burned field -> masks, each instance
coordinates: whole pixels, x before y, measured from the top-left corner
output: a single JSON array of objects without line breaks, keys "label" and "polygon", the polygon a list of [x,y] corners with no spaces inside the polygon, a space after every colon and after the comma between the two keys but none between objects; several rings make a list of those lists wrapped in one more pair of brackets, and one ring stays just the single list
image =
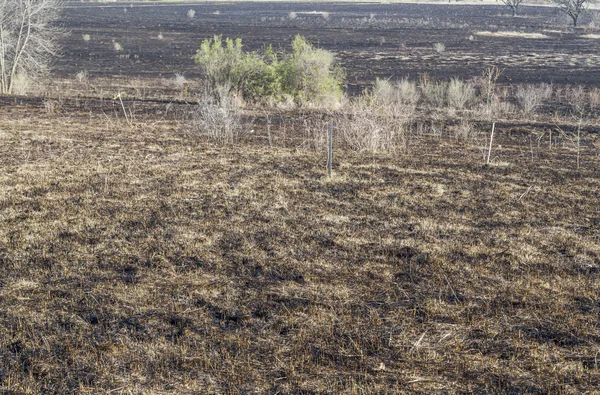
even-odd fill
[{"label": "burned field", "polygon": [[588,141],[578,170],[574,150],[565,144],[534,146],[532,154],[526,150],[529,133],[498,134],[496,151],[507,163],[483,166],[480,147],[448,139],[423,136],[411,139],[409,151],[394,155],[337,151],[333,179],[325,176],[323,154],[284,143],[284,130],[273,131],[273,146],[267,145],[265,131],[232,148],[218,148],[171,121],[150,118],[132,125],[83,110],[71,117],[46,115],[42,105],[32,119],[32,105],[4,110],[1,139],[0,252],[0,388],[7,393],[384,393],[412,392],[547,393],[581,393],[600,386],[598,357],[600,300],[599,216],[600,158]]},{"label": "burned field", "polygon": [[[551,9],[524,8],[521,17],[512,19],[502,7],[354,4],[72,4],[65,12],[64,23],[71,31],[48,87],[28,96],[0,96],[0,393],[113,394],[288,393],[325,394],[440,393],[567,394],[594,393],[600,386],[600,140],[598,129],[600,91],[593,90],[600,65],[596,63],[597,39],[550,31],[557,17]],[[203,38],[216,34],[242,38],[250,49],[287,44],[298,32],[337,54],[347,72],[350,92],[358,92],[376,78],[430,73],[432,78],[396,85],[377,84],[380,90],[334,109],[256,105],[215,110],[239,125],[232,143],[216,142],[198,123],[203,77],[191,58]],[[503,68],[497,83],[441,84],[433,80],[478,76],[490,64]],[[333,177],[327,177],[325,137],[331,125],[334,129]],[[387,97],[413,90],[414,102],[395,101]],[[557,86],[511,87],[516,82],[555,82]],[[517,37],[498,36],[495,31],[521,31]],[[452,89],[472,95],[462,103]],[[380,138],[360,140],[363,132]]]},{"label": "burned field", "polygon": [[[86,69],[92,76],[171,77],[178,72],[190,77],[200,76],[192,58],[202,40],[216,34],[243,38],[246,48],[259,49],[269,44],[277,48],[286,46],[294,35],[300,34],[324,48],[335,52],[348,74],[349,89],[354,91],[372,83],[376,77],[387,78],[416,77],[420,73],[427,72],[437,79],[456,77],[468,79],[481,73],[487,66],[494,65],[504,70],[503,77],[505,83],[539,83],[599,85],[600,78],[600,38],[589,38],[597,30],[590,27],[586,33],[569,33],[565,21],[550,7],[523,7],[518,18],[511,17],[508,8],[500,6],[397,4],[257,3],[211,3],[172,4],[122,3],[108,5],[75,3],[66,10],[63,24],[73,33],[64,43],[65,51],[55,64],[56,73],[70,77]],[[510,37],[480,35],[487,32],[519,32],[539,35]],[[433,47],[438,43],[445,45],[443,52],[438,53]],[[190,10],[195,11],[192,19],[186,14]],[[115,51],[115,41],[123,47]],[[84,41],[82,37],[87,34],[90,40]]]}]

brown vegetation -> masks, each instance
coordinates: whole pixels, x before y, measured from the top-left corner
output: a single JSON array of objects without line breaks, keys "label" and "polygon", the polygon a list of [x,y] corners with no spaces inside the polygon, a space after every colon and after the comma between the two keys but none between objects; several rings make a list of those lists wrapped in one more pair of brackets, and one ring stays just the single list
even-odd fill
[{"label": "brown vegetation", "polygon": [[[428,128],[414,129],[407,150],[390,155],[336,150],[333,179],[325,178],[325,152],[305,148],[301,113],[274,113],[267,146],[266,128],[256,124],[239,146],[216,147],[185,125],[153,115],[127,123],[119,112],[79,110],[70,117],[60,117],[60,102],[57,113],[46,113],[39,107],[5,107],[0,142],[0,280],[0,390],[18,393],[342,393],[429,392],[580,393],[600,386],[600,371],[597,363],[600,263],[598,244],[599,161],[593,135],[582,132],[581,167],[577,171],[574,144],[562,133],[501,126],[494,144],[492,166],[482,166],[484,148],[475,140],[445,139],[451,128],[436,136]],[[479,133],[488,133],[487,127],[471,125]]]},{"label": "brown vegetation", "polygon": [[[115,394],[284,393],[329,394],[440,393],[569,394],[592,393],[600,386],[600,213],[600,139],[598,135],[600,92],[591,86],[532,84],[528,77],[508,83],[500,68],[465,61],[471,75],[443,80],[437,73],[380,79],[360,96],[336,98],[336,109],[290,100],[246,102],[233,90],[209,91],[197,75],[173,70],[159,78],[120,76],[103,77],[87,67],[119,41],[123,44],[118,59],[133,68],[144,69],[144,54],[135,40],[95,39],[108,34],[82,26],[89,39],[73,34],[80,46],[98,45],[67,79],[55,79],[32,97],[0,97],[0,392],[11,394]],[[179,23],[213,29],[205,20],[234,22],[238,3],[207,14],[209,3],[194,5],[195,15],[186,14],[189,4],[171,16],[149,37],[161,46],[180,51],[170,40]],[[132,7],[127,13],[108,7],[85,15],[103,26],[114,12],[139,23],[152,7]],[[313,13],[297,9],[265,18],[266,23],[307,25]],[[393,6],[381,5],[363,24],[394,27],[397,20],[382,13]],[[311,24],[350,23],[329,11],[316,13]],[[333,175],[326,177],[327,134],[333,124]],[[425,52],[439,61],[450,60],[457,47],[449,41],[446,52],[433,55],[429,39]],[[398,38],[391,35],[377,44],[382,48]],[[359,66],[351,77],[368,75]]]}]

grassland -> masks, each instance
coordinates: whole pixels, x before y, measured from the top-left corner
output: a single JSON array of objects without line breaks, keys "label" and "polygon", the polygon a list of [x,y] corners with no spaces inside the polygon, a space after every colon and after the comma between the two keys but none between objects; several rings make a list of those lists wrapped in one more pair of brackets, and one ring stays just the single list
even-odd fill
[{"label": "grassland", "polygon": [[[47,86],[31,88],[30,96],[0,96],[0,394],[454,394],[597,394],[600,382],[600,96],[594,34],[598,28],[590,26],[585,34],[556,31],[550,10],[526,8],[521,18],[507,17],[505,7],[474,7],[319,3],[319,11],[310,3],[218,3],[197,3],[193,19],[186,14],[190,5],[124,5],[69,4],[64,25],[73,32]],[[350,96],[372,86],[364,96],[345,98],[331,112],[298,103],[242,103],[236,95],[228,107],[208,101],[200,71],[191,60],[201,38],[216,32],[247,41],[251,50],[303,31],[339,57],[348,72]],[[326,176],[325,135],[333,118],[335,148],[332,178]],[[235,138],[210,141],[211,127],[221,119],[232,121]],[[214,110],[205,117],[218,121],[201,123],[199,108]],[[496,129],[490,152],[488,147],[493,120]]]},{"label": "grassland", "polygon": [[64,393],[181,394],[204,393],[593,393],[600,384],[598,360],[600,337],[599,157],[586,133],[579,170],[575,166],[575,152],[567,143],[530,146],[529,132],[500,133],[494,150],[495,166],[483,166],[482,148],[467,142],[424,135],[412,138],[407,152],[390,155],[335,151],[334,178],[324,176],[324,154],[284,142],[295,132],[273,128],[273,147],[265,143],[263,128],[236,147],[215,147],[176,121],[150,117],[130,125],[122,119],[82,111],[65,117],[28,106],[2,107],[0,158],[0,391],[4,393]]}]

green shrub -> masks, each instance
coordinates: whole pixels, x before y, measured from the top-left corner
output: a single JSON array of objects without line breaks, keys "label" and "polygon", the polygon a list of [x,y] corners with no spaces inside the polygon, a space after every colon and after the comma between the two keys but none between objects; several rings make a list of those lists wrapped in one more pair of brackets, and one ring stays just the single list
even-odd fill
[{"label": "green shrub", "polygon": [[292,54],[283,54],[281,61],[270,45],[260,53],[243,51],[242,39],[234,39],[227,38],[224,43],[220,35],[203,41],[195,57],[195,62],[201,66],[212,89],[222,86],[228,86],[245,100],[254,102],[265,101],[287,101],[291,97],[301,104],[329,104],[339,101],[343,95],[344,79],[344,72],[335,62],[335,57],[331,52],[314,47],[299,35],[292,42]]},{"label": "green shrub", "polygon": [[285,70],[291,73],[291,78],[286,79],[290,83],[291,92],[302,103],[323,103],[336,102],[340,100],[343,94],[344,78],[344,73],[341,67],[335,63],[335,59],[334,54],[326,50],[314,47],[298,34],[292,42],[292,56],[288,61],[290,66]]}]

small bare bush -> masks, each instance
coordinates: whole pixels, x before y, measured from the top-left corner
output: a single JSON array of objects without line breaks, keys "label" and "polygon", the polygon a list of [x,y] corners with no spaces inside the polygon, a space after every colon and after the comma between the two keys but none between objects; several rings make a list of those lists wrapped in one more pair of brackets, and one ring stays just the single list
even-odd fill
[{"label": "small bare bush", "polygon": [[582,86],[578,86],[572,87],[565,88],[564,94],[567,102],[570,103],[574,111],[578,113],[583,113],[585,110],[589,100],[589,97],[586,92]]},{"label": "small bare bush", "polygon": [[586,99],[586,94],[584,88],[580,85],[578,86],[573,86],[565,88],[564,92],[565,98],[568,102],[584,102]]},{"label": "small bare bush", "polygon": [[374,98],[382,103],[386,104],[393,103],[397,102],[398,98],[398,94],[397,90],[389,80],[385,79],[381,79],[377,78],[374,86],[372,92]]},{"label": "small bare bush", "polygon": [[446,106],[446,100],[448,83],[444,81],[435,81],[427,74],[420,75],[419,84],[422,96],[428,105],[435,108],[440,108]]},{"label": "small bare bush", "polygon": [[537,108],[546,100],[552,96],[552,86],[547,84],[534,85],[528,84],[526,85],[518,85],[515,95],[519,107],[522,112],[529,115],[534,113]]},{"label": "small bare bush", "polygon": [[445,45],[442,43],[435,43],[433,46],[433,48],[437,53],[441,53],[445,52]]},{"label": "small bare bush", "polygon": [[482,110],[482,116],[485,116],[489,119],[493,118],[496,114],[497,109],[495,106],[497,101],[496,86],[502,70],[495,66],[489,66],[482,74],[474,79],[475,85],[479,91],[480,98],[483,102]]},{"label": "small bare bush", "polygon": [[490,114],[494,117],[508,116],[515,113],[515,105],[511,103],[512,91],[507,87],[496,88],[490,104],[491,110]]},{"label": "small bare bush", "polygon": [[415,111],[420,96],[415,83],[405,78],[394,84],[387,80],[377,79],[375,85],[368,95],[373,104],[377,104],[378,108],[396,116],[401,115],[407,117],[411,117]]},{"label": "small bare bush", "polygon": [[291,12],[288,14],[288,18],[291,20],[293,20],[297,18],[297,13],[295,12]]},{"label": "small bare bush", "polygon": [[157,37],[158,40],[161,40],[165,37],[161,34],[163,33],[159,33]]},{"label": "small bare bush", "polygon": [[187,12],[187,17],[191,19],[193,19],[194,18],[196,13],[195,10],[191,9],[190,8]]},{"label": "small bare bush", "polygon": [[82,37],[85,42],[89,42],[91,39],[91,38],[90,34],[83,34]]},{"label": "small bare bush", "polygon": [[468,105],[474,102],[475,98],[475,90],[473,82],[466,82],[461,80],[457,78],[452,78],[448,85],[447,90],[447,102],[449,106],[457,110],[462,110]]},{"label": "small bare bush", "polygon": [[180,89],[184,88],[187,82],[187,80],[184,75],[179,73],[175,73],[175,76],[173,82],[175,86],[175,87]]},{"label": "small bare bush", "polygon": [[242,122],[242,110],[238,100],[231,92],[229,87],[217,86],[214,92],[209,92],[202,97],[198,104],[198,108],[193,117],[193,124],[196,130],[207,137],[211,141],[220,145],[234,144],[239,141],[243,131]]},{"label": "small bare bush", "polygon": [[461,119],[461,120],[453,129],[454,134],[454,138],[459,141],[466,142],[472,142],[476,139],[477,135],[477,131],[473,123],[465,119]]},{"label": "small bare bush", "polygon": [[414,81],[411,81],[406,77],[397,82],[396,87],[398,91],[398,96],[401,104],[415,108],[421,96],[416,84]]},{"label": "small bare bush", "polygon": [[123,50],[123,48],[121,44],[117,42],[114,42],[113,44],[114,50],[118,52]]},{"label": "small bare bush", "polygon": [[89,75],[87,71],[88,70],[83,70],[76,73],[75,77],[78,82],[81,83],[87,82]]},{"label": "small bare bush", "polygon": [[[305,141],[307,147],[312,150],[316,152],[321,152],[327,149],[328,139],[328,133],[331,122],[320,119],[305,118],[303,122]],[[337,119],[336,121],[336,129],[337,127]]]},{"label": "small bare bush", "polygon": [[588,95],[588,100],[590,107],[591,110],[594,111],[600,106],[600,89],[598,88],[594,88],[589,90]]},{"label": "small bare bush", "polygon": [[343,146],[354,151],[379,152],[395,152],[401,147],[406,147],[407,137],[406,130],[411,119],[406,114],[390,111],[389,108],[379,106],[367,98],[361,98],[347,105],[344,112],[339,115],[335,122],[337,132]]},{"label": "small bare bush", "polygon": [[44,100],[43,104],[47,114],[53,114],[57,112],[57,110],[58,106],[56,101],[52,100]]}]

